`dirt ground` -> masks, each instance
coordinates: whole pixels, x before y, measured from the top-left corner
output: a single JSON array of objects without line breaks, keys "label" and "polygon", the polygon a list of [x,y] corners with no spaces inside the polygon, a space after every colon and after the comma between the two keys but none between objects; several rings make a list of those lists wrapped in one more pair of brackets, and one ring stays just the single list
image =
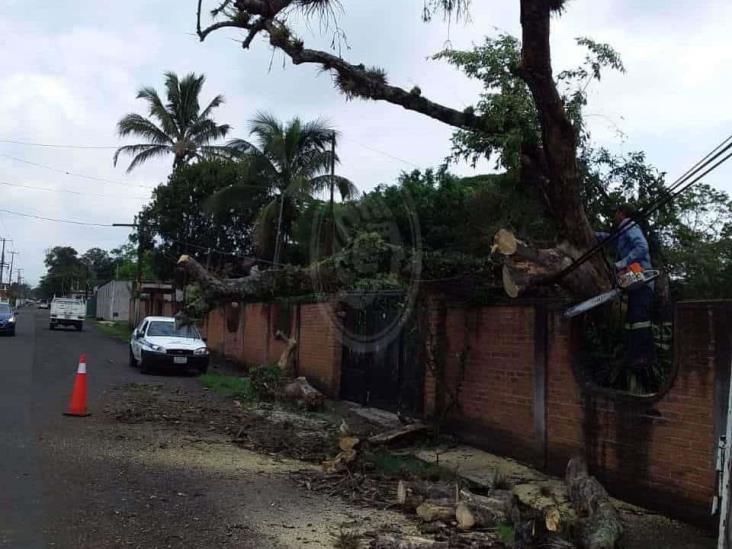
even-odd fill
[{"label": "dirt ground", "polygon": [[[108,422],[107,439],[124,440],[124,451],[119,447],[110,453],[125,451],[127,459],[154,470],[176,470],[184,475],[181,492],[162,497],[159,490],[150,490],[147,506],[165,505],[167,513],[189,513],[192,532],[206,537],[210,546],[248,547],[246,539],[253,533],[264,538],[270,547],[334,547],[341,533],[373,534],[380,531],[432,536],[452,540],[454,547],[505,547],[495,534],[492,544],[485,541],[473,545],[455,537],[455,528],[448,525],[423,525],[397,510],[393,503],[394,480],[364,471],[324,477],[317,464],[337,452],[337,442],[343,416],[350,432],[364,436],[384,429],[355,413],[342,403],[330,404],[336,408],[324,413],[312,413],[265,404],[248,407],[204,389],[195,390],[160,384],[128,384],[113,391],[105,413]],[[630,506],[620,505],[620,511],[627,530],[624,545],[627,549],[706,549],[715,546],[710,536],[687,525]],[[204,501],[213,499],[231,515],[222,523],[203,527]],[[141,520],[135,512],[120,505],[119,520],[133,531]],[[188,535],[170,533],[173,548],[178,540],[192,541]],[[537,478],[543,475],[527,468],[516,467],[531,473]],[[170,480],[163,478],[160,486],[166,486]],[[505,470],[507,464],[495,464]]]}]

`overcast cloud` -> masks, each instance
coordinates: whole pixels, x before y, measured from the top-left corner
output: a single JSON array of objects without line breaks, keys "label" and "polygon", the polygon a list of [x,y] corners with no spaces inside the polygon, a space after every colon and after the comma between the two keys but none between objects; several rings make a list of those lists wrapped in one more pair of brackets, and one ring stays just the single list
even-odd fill
[{"label": "overcast cloud", "polygon": [[[213,35],[202,45],[194,36],[195,0],[127,0],[123,2],[0,0],[0,140],[99,146],[118,146],[114,123],[123,115],[140,109],[135,90],[144,85],[161,86],[163,71],[206,73],[203,101],[222,92],[228,102],[217,112],[217,120],[234,125],[234,136],[246,136],[247,121],[257,110],[270,110],[280,117],[326,118],[343,133],[340,170],[363,190],[394,181],[401,171],[437,165],[449,153],[451,129],[433,120],[388,104],[344,100],[332,87],[330,79],[313,68],[291,67],[259,41],[251,51],[243,52],[231,31]],[[678,175],[730,132],[732,113],[724,105],[732,85],[728,68],[732,55],[728,30],[732,6],[721,0],[572,0],[564,17],[555,20],[553,38],[555,70],[576,65],[584,53],[574,46],[574,37],[585,36],[611,43],[622,55],[628,72],[624,75],[609,75],[593,88],[588,110],[594,138],[617,152],[645,149],[652,163],[671,176]],[[392,83],[410,87],[418,84],[426,96],[461,109],[473,103],[481,87],[447,66],[427,59],[449,42],[454,48],[467,48],[499,30],[519,35],[518,0],[474,0],[471,22],[450,25],[437,20],[427,25],[420,23],[422,0],[343,0],[345,11],[340,20],[351,48],[343,53],[352,61],[385,67]],[[100,223],[129,222],[149,197],[149,189],[165,180],[171,162],[159,160],[126,175],[125,166],[112,167],[112,149],[56,149],[0,143],[0,208],[43,216]],[[0,211],[0,235],[11,238],[26,277],[34,285],[43,273],[43,250],[56,245],[71,245],[81,252],[91,247],[112,249],[128,238],[124,229],[91,228],[23,218]],[[330,36],[319,36],[317,26],[303,35],[307,44],[328,47]],[[717,187],[732,192],[727,167],[708,180]],[[83,195],[28,190],[1,183],[71,190]],[[458,173],[469,174],[486,171],[488,166],[456,166]],[[71,176],[32,164],[109,180],[105,182]]]}]

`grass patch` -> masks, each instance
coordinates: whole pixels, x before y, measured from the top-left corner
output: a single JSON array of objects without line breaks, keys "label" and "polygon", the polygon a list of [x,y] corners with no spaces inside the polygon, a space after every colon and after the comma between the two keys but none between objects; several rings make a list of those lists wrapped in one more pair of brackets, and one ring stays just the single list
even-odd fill
[{"label": "grass patch", "polygon": [[133,329],[130,327],[128,323],[124,321],[112,322],[103,321],[105,322],[96,321],[95,323],[99,330],[105,334],[112,337],[118,338],[126,342],[130,341]]},{"label": "grass patch", "polygon": [[455,479],[454,472],[433,463],[428,463],[410,455],[395,454],[386,450],[365,451],[361,461],[378,473],[386,477],[401,478],[412,478],[433,481],[451,481]]},{"label": "grass patch", "polygon": [[345,531],[341,530],[337,537],[336,535],[335,545],[336,549],[358,549],[360,546],[360,541],[361,537],[358,533],[350,531]]},{"label": "grass patch", "polygon": [[497,533],[500,541],[508,547],[514,547],[515,539],[515,531],[513,526],[509,524],[499,524],[497,528]]},{"label": "grass patch", "polygon": [[199,379],[204,386],[228,398],[250,401],[256,400],[256,393],[253,388],[249,378],[226,375],[215,372],[210,372],[199,376]]}]

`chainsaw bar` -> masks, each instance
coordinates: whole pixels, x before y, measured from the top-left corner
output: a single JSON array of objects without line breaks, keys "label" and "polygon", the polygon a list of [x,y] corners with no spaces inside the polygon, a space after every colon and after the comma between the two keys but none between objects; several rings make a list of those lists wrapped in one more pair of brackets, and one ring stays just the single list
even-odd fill
[{"label": "chainsaw bar", "polygon": [[[614,289],[584,301],[567,309],[564,314],[564,318],[571,318],[579,315],[614,299],[622,294],[626,289],[616,288]],[[641,284],[646,284],[654,280],[660,276],[660,271],[656,270],[651,270],[646,272],[645,279]],[[638,288],[635,283],[630,289]]]}]

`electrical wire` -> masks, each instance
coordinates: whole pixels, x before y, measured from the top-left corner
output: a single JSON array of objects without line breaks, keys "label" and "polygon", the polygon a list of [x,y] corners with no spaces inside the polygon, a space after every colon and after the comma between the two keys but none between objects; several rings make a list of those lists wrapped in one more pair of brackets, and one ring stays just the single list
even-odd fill
[{"label": "electrical wire", "polygon": [[84,226],[98,227],[113,228],[113,225],[78,221],[47,217],[30,214],[4,209],[0,209],[0,212],[23,217],[53,222],[63,223]]},{"label": "electrical wire", "polygon": [[41,168],[58,173],[78,178],[107,183],[123,186],[127,188],[133,186],[149,190],[155,188],[154,186],[132,183],[127,183],[99,177],[72,172],[68,170],[61,169],[35,162],[30,161],[2,153],[0,153],[0,157],[6,158],[17,162]]},{"label": "electrical wire", "polygon": [[[604,247],[632,228],[638,225],[638,221],[647,217],[675,199],[682,193],[716,169],[732,157],[732,152],[723,157],[732,147],[732,135],[730,135],[668,187],[663,189],[666,196],[658,199],[639,211],[634,219],[611,232],[610,235],[584,253],[551,279],[555,281],[559,280],[571,273]],[[721,156],[721,160],[714,163]],[[701,175],[694,177],[702,171]]]},{"label": "electrical wire", "polygon": [[0,181],[0,185],[18,188],[50,192],[63,193],[85,196],[134,200],[147,200],[149,197],[105,194],[84,192],[67,189],[58,189],[43,187],[39,187],[21,184],[10,183],[4,181]]},{"label": "electrical wire", "polygon": [[0,139],[0,143],[40,147],[47,148],[70,149],[118,149],[120,146],[102,146],[80,145],[51,144],[8,139]]}]

